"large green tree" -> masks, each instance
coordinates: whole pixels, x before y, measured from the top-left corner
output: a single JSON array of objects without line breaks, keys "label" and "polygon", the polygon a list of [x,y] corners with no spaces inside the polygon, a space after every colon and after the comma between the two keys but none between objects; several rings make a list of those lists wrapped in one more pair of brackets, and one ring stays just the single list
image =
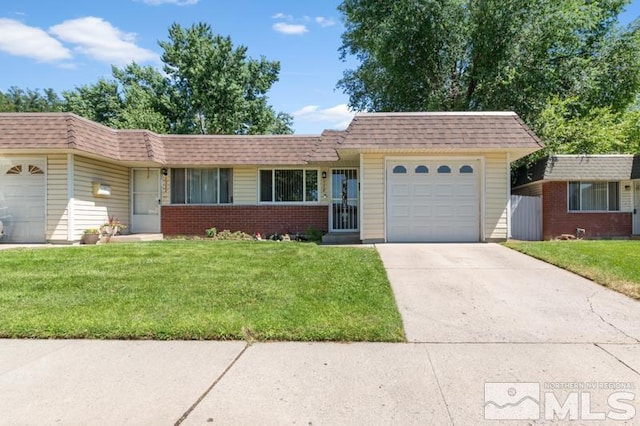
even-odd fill
[{"label": "large green tree", "polygon": [[230,38],[215,35],[208,24],[199,23],[185,29],[176,23],[169,28],[169,40],[158,42],[163,50],[163,73],[155,68],[132,63],[122,68],[112,67],[113,79],[101,79],[94,84],[84,85],[62,93],[62,99],[50,88],[43,92],[13,88],[5,93],[0,92],[0,111],[69,111],[106,125],[117,128],[142,128],[161,133],[206,134],[286,134],[292,132],[292,118],[287,114],[275,111],[268,103],[267,93],[278,78],[280,67],[278,61],[269,61],[263,57],[258,60],[249,58],[245,46],[234,47]]},{"label": "large green tree", "polygon": [[0,91],[0,112],[51,112],[60,111],[64,108],[62,101],[56,92],[52,89],[45,89],[42,93],[38,90],[28,89],[24,90],[15,86],[10,88],[5,92]]},{"label": "large green tree", "polygon": [[344,0],[339,7],[345,22],[341,52],[343,58],[353,54],[361,63],[356,69],[346,71],[338,84],[350,97],[350,106],[356,109],[376,111],[467,110],[515,110],[534,129],[549,128],[551,111],[557,112],[558,100],[571,99],[571,108],[559,115],[577,122],[584,119],[593,123],[593,110],[606,111],[611,115],[623,114],[635,100],[640,88],[640,40],[637,27],[618,28],[617,17],[628,0],[399,0],[392,2],[369,0]]},{"label": "large green tree", "polygon": [[213,34],[209,25],[200,23],[186,29],[175,23],[169,28],[169,40],[160,42],[163,52],[164,70],[172,84],[174,98],[178,114],[175,131],[182,133],[212,133],[257,134],[261,133],[290,132],[290,117],[282,113],[277,114],[267,102],[266,93],[277,80],[280,66],[278,61],[269,61],[262,56],[259,60],[247,58],[247,47],[243,46],[234,47],[231,38]]}]

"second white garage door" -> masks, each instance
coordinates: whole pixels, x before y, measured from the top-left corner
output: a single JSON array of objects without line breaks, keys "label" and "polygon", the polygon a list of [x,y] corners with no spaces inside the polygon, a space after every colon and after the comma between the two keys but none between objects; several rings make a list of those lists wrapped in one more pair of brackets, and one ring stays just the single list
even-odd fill
[{"label": "second white garage door", "polygon": [[387,241],[392,242],[477,242],[480,238],[480,207],[479,184],[480,164],[478,160],[457,161],[437,160],[388,160],[386,173],[387,177]]},{"label": "second white garage door", "polygon": [[46,182],[45,169],[46,160],[37,158],[18,159],[14,158],[0,159],[0,219],[3,223],[5,235],[0,241],[4,242],[29,243],[45,242],[45,220],[46,216],[45,203]]}]

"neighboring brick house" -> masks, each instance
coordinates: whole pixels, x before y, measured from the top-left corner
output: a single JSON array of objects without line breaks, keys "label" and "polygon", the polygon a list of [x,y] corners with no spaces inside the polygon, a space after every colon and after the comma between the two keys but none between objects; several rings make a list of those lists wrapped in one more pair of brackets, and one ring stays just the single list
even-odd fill
[{"label": "neighboring brick house", "polygon": [[542,196],[542,216],[543,238],[547,240],[557,238],[564,234],[576,235],[577,229],[584,229],[584,238],[626,238],[640,233],[640,157],[632,155],[557,155],[544,158],[528,167],[522,167],[516,170],[512,193],[518,195]]},{"label": "neighboring brick house", "polygon": [[70,243],[80,240],[84,229],[101,225],[110,216],[117,216],[133,233],[202,234],[209,227],[265,234],[305,232],[309,226],[328,233],[348,233],[365,242],[450,241],[494,241],[507,239],[509,224],[510,163],[541,148],[542,144],[513,112],[488,112],[484,113],[359,113],[345,131],[327,131],[315,136],[282,135],[264,136],[160,135],[144,130],[115,130],[68,113],[0,113],[0,218],[8,232],[1,241]]}]

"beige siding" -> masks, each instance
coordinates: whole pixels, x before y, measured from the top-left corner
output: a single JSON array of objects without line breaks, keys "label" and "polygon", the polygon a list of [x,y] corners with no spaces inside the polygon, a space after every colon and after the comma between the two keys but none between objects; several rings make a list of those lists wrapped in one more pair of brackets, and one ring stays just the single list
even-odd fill
[{"label": "beige siding", "polygon": [[[620,211],[625,212],[633,212],[633,190],[634,186],[632,181],[628,180],[629,181],[621,181],[619,189],[620,191]],[[629,186],[629,190],[625,189],[626,186]]]},{"label": "beige siding", "polygon": [[503,240],[507,238],[508,230],[507,218],[508,214],[508,188],[510,176],[510,172],[506,158],[506,154],[492,154],[485,156],[485,221],[485,227],[484,232],[485,240]]},{"label": "beige siding", "polygon": [[538,181],[533,183],[521,186],[512,190],[513,195],[532,196],[542,196],[542,181]]},{"label": "beige siding", "polygon": [[68,174],[66,154],[47,155],[47,213],[46,240],[54,242],[67,242],[68,220],[68,187],[67,180]]},{"label": "beige siding", "polygon": [[[76,156],[74,163],[74,209],[73,220],[74,224],[73,235],[74,240],[79,240],[84,229],[101,226],[111,216],[116,216],[122,223],[129,224],[130,201],[130,173],[129,168],[100,161]],[[111,186],[111,195],[107,197],[97,197],[93,195],[93,182],[99,182]]]},{"label": "beige siding", "polygon": [[366,241],[385,240],[385,158],[383,154],[363,154],[361,176],[361,195],[363,215],[361,230],[361,240]]},{"label": "beige siding", "polygon": [[235,167],[233,170],[233,204],[247,205],[256,204],[258,200],[257,196],[258,186],[258,167],[248,167]]}]

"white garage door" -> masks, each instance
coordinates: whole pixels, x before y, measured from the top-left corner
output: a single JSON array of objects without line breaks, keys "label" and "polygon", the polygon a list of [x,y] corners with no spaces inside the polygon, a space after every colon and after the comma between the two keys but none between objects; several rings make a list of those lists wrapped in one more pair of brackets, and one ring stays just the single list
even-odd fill
[{"label": "white garage door", "polygon": [[45,222],[46,218],[45,199],[45,190],[46,186],[45,171],[45,159],[8,159],[0,159],[0,219],[3,223],[5,235],[0,242],[45,242]]},{"label": "white garage door", "polygon": [[476,160],[459,161],[435,160],[387,160],[387,241],[393,242],[479,242],[479,212],[480,208],[479,183],[480,162]]}]

